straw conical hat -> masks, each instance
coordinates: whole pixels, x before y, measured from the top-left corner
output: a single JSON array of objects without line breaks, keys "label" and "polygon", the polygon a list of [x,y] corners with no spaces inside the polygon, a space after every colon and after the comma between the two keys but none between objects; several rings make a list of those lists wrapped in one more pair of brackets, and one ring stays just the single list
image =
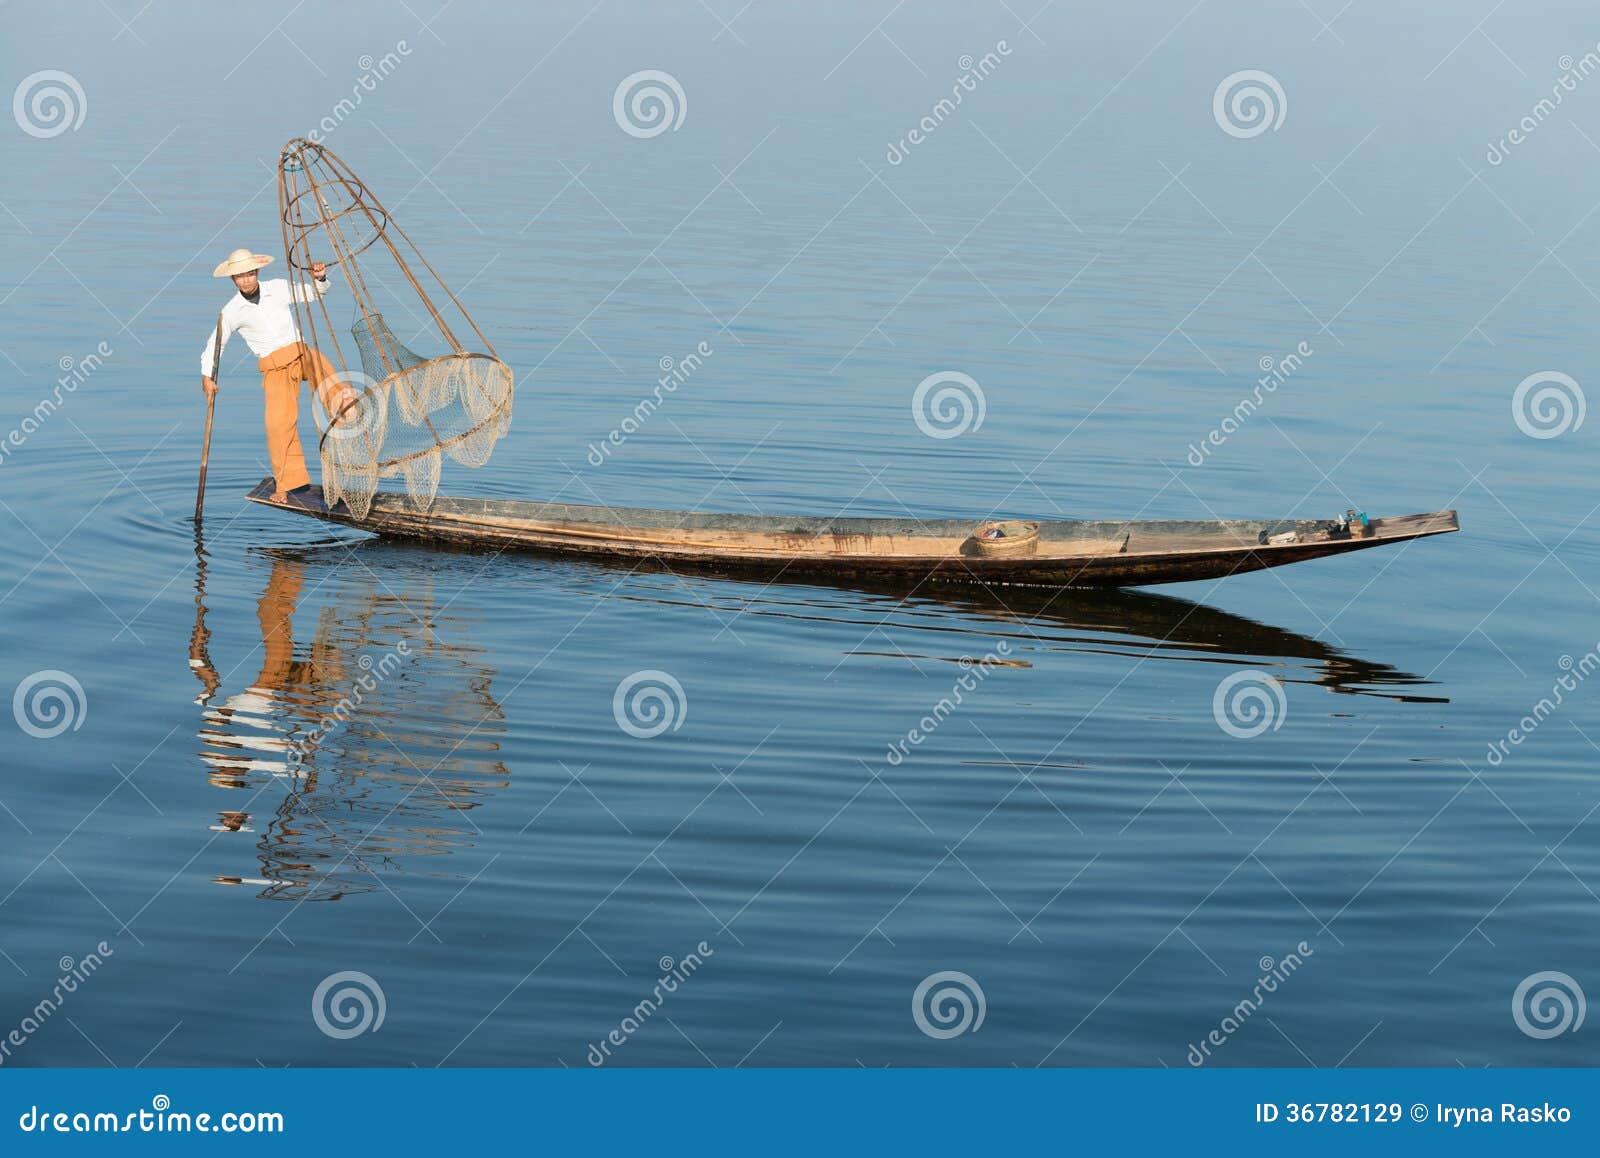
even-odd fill
[{"label": "straw conical hat", "polygon": [[257,254],[246,247],[231,252],[225,260],[214,269],[213,276],[217,278],[230,277],[266,266],[274,260],[271,255]]}]

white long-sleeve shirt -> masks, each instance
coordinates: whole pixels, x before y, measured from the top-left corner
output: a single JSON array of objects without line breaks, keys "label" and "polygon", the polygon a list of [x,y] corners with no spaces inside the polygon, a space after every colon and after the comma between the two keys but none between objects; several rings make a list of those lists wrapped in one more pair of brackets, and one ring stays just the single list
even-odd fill
[{"label": "white long-sleeve shirt", "polygon": [[[237,291],[221,311],[223,349],[235,331],[240,334],[256,357],[263,357],[284,346],[301,340],[295,321],[292,301],[309,302],[326,294],[330,286],[325,278],[311,283],[314,289],[305,285],[292,286],[287,279],[262,280],[259,284],[259,299],[253,303]],[[215,328],[208,332],[201,356],[201,372],[204,377],[215,377]]]}]

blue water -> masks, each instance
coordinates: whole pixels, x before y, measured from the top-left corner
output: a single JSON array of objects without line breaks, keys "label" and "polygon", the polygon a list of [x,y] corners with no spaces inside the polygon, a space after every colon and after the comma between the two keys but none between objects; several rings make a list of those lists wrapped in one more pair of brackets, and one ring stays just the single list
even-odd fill
[{"label": "blue water", "polygon": [[[57,68],[82,88],[82,125],[48,137],[0,124],[0,424],[18,431],[0,459],[0,687],[66,687],[64,730],[15,712],[0,757],[0,1032],[24,1026],[5,1065],[589,1064],[602,1042],[606,1064],[1187,1064],[1215,1029],[1206,1065],[1588,1065],[1592,1034],[1512,1013],[1523,980],[1551,970],[1596,991],[1598,691],[1579,679],[1598,641],[1593,422],[1536,439],[1513,418],[1517,384],[1545,370],[1591,385],[1600,299],[1600,81],[1584,76],[1497,165],[1486,158],[1598,36],[1578,3],[1481,16],[1441,2],[1387,9],[1175,2],[1093,15],[1074,6],[637,4],[237,9],[219,18],[117,1],[14,10],[0,55],[6,87]],[[729,511],[934,517],[1305,518],[1460,509],[1463,533],[1288,569],[1142,593],[1006,595],[753,583],[386,544],[244,503],[266,470],[253,361],[237,341],[225,355],[202,541],[190,521],[202,423],[197,356],[226,293],[209,270],[235,246],[281,251],[271,170],[283,142],[332,119],[326,140],[385,200],[519,375],[516,421],[485,469],[445,468],[445,493]],[[636,138],[612,116],[618,81],[644,68],[670,72],[685,93],[678,129]],[[1268,71],[1284,92],[1282,124],[1235,138],[1212,115],[1217,83],[1245,68]],[[950,369],[981,385],[982,426],[935,440],[912,420],[917,383]],[[1237,739],[1213,715],[1219,684],[1240,672],[1282,681],[1266,732]],[[638,671],[666,673],[672,726],[647,739],[619,727],[613,695]],[[702,342],[704,365],[598,467],[588,452]],[[318,984],[348,970],[384,1005],[355,1036],[332,1036]],[[952,1037],[925,1033],[913,1008],[920,982],[952,970],[973,1008]],[[1300,366],[1196,466],[1190,455],[1277,362],[1305,347]],[[997,64],[895,164],[887,156],[986,52]],[[1571,663],[1562,703],[1490,760]],[[93,953],[98,967],[37,1020],[37,1005]],[[932,730],[921,723],[964,677],[974,685]]]}]

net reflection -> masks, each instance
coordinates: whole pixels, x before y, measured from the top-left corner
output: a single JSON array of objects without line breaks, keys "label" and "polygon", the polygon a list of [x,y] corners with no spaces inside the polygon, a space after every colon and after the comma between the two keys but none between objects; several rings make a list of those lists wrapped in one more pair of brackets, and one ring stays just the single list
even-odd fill
[{"label": "net reflection", "polygon": [[[249,669],[253,655],[220,676],[210,661],[205,617],[203,548],[198,545],[197,616],[189,663],[203,685],[200,754],[212,786],[243,795],[239,803],[217,814],[214,831],[255,837],[258,865],[248,872],[215,878],[219,883],[257,887],[262,897],[318,902],[388,887],[384,874],[442,870],[430,860],[471,846],[480,832],[469,814],[510,781],[509,769],[497,755],[505,726],[482,650],[466,642],[464,623],[439,614],[431,583],[420,577],[396,592],[355,567],[340,571],[337,583],[321,584],[327,563],[315,562],[318,578],[308,591],[306,561],[284,552],[260,552],[272,565],[257,607],[260,670],[244,688],[226,695],[231,676]],[[296,617],[320,590],[332,598],[317,611],[314,627],[295,636]]]}]

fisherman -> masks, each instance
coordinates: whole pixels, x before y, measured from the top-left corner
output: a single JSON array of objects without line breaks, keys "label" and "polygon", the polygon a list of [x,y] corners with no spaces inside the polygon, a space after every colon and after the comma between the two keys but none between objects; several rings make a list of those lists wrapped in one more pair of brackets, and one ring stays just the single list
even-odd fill
[{"label": "fisherman", "polygon": [[[230,277],[239,291],[220,311],[221,347],[238,331],[257,358],[265,396],[265,429],[274,482],[273,502],[289,502],[291,495],[311,485],[297,430],[299,383],[308,382],[333,421],[354,421],[356,412],[343,409],[357,397],[351,387],[340,380],[336,368],[319,352],[301,341],[292,302],[308,303],[321,298],[329,289],[325,262],[311,264],[312,284],[292,286],[287,279],[260,281],[259,270],[273,261],[273,257],[238,248],[213,270],[214,278]],[[208,398],[216,393],[217,336],[214,330],[208,337],[201,355],[202,387]]]}]

